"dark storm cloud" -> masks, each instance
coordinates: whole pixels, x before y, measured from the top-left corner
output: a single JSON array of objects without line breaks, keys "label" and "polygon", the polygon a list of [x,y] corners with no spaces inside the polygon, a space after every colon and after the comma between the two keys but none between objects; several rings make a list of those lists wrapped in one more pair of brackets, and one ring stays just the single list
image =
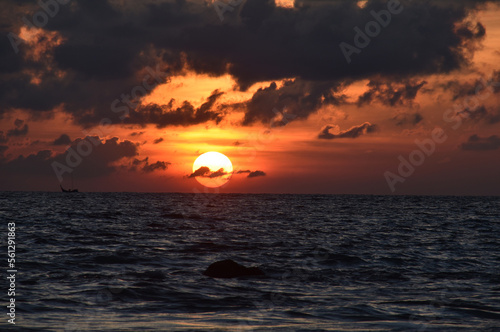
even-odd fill
[{"label": "dark storm cloud", "polygon": [[52,145],[67,145],[71,144],[71,140],[69,136],[66,134],[61,134],[61,136],[53,141]]},{"label": "dark storm cloud", "polygon": [[[244,107],[245,111],[245,116],[243,120],[243,125],[249,125],[257,121],[268,123],[273,127],[285,125],[289,122],[295,119],[304,119],[324,105],[332,104],[337,105],[345,100],[345,96],[339,93],[343,85],[333,82],[308,82],[300,80],[287,80],[282,87],[278,88],[276,83],[272,83],[267,87],[258,89],[249,101],[239,105]],[[281,118],[276,119],[277,115]]]},{"label": "dark storm cloud", "polygon": [[84,141],[87,146],[93,146],[92,151],[89,155],[82,157],[73,170],[74,174],[80,177],[96,177],[110,174],[118,169],[112,164],[123,158],[130,158],[138,155],[137,145],[127,140],[121,142],[115,137],[101,143],[100,137],[87,137],[83,139],[79,138],[72,142],[70,148],[63,153],[55,155],[49,150],[43,150],[25,157],[21,155],[14,159],[7,162],[0,163],[0,173],[7,174],[27,174],[53,176],[56,182],[57,180],[52,164],[55,162],[66,166],[68,160],[76,161],[75,152],[81,150],[81,142]]},{"label": "dark storm cloud", "polygon": [[6,146],[0,145],[0,163],[2,158],[3,158],[4,154],[8,149],[8,146]]},{"label": "dark storm cloud", "polygon": [[0,144],[2,143],[6,143],[8,142],[8,138],[4,133],[3,131],[0,131]]},{"label": "dark storm cloud", "polygon": [[[287,77],[300,77],[305,80],[335,80],[350,77],[364,77],[376,73],[402,75],[418,73],[445,72],[459,67],[467,61],[462,46],[469,42],[481,39],[485,34],[480,26],[459,24],[473,6],[470,2],[459,5],[452,3],[403,2],[405,7],[402,13],[393,17],[390,24],[353,62],[351,66],[347,65],[346,61],[339,47],[340,42],[353,43],[355,25],[362,28],[374,18],[369,14],[371,10],[379,11],[386,8],[386,1],[368,1],[367,6],[361,10],[355,1],[304,1],[294,10],[273,7],[272,1],[247,1],[241,10],[242,24],[230,26],[215,27],[201,31],[194,29],[185,34],[189,40],[212,40],[215,44],[211,50],[220,50],[220,56],[232,65],[230,71],[239,81],[243,87],[258,81],[277,79]],[[200,55],[188,51],[192,59]],[[232,40],[238,40],[238,43],[227,43]],[[220,36],[216,42],[214,36]]]},{"label": "dark storm cloud", "polygon": [[498,106],[497,108],[493,110],[489,110],[486,115],[485,118],[486,123],[492,125],[492,124],[496,124],[500,122],[500,109]]},{"label": "dark storm cloud", "polygon": [[[138,145],[128,140],[121,141],[116,137],[107,140],[103,143],[96,145],[93,149],[92,153],[88,156],[83,158],[82,165],[77,167],[77,169],[82,168],[84,169],[88,167],[88,173],[92,174],[101,175],[112,172],[115,168],[111,163],[118,161],[123,158],[130,158],[138,155]],[[74,151],[78,151],[78,143],[84,139],[77,139],[72,143],[71,147]],[[88,137],[83,140],[85,140],[92,143],[99,139],[99,137]]]},{"label": "dark storm cloud", "polygon": [[150,104],[140,107],[136,110],[131,111],[129,117],[124,121],[128,124],[139,124],[143,125],[149,123],[155,124],[159,129],[170,125],[173,126],[185,126],[198,124],[213,120],[217,123],[221,121],[223,117],[222,113],[213,109],[216,102],[223,93],[215,90],[200,107],[196,108],[189,102],[185,102],[179,107],[174,107],[173,104],[174,100],[171,100],[169,104],[165,105]]},{"label": "dark storm cloud", "polygon": [[446,91],[451,91],[454,100],[462,99],[467,97],[478,96],[488,96],[488,93],[500,93],[500,70],[494,72],[488,77],[484,76],[473,81],[463,82],[457,80],[453,80],[448,82],[442,86]]},{"label": "dark storm cloud", "polygon": [[489,137],[481,137],[477,135],[473,135],[469,137],[467,142],[461,144],[460,147],[463,150],[484,151],[493,150],[497,150],[500,146],[500,139],[497,135],[493,135]]},{"label": "dark storm cloud", "polygon": [[49,175],[54,175],[50,164],[54,159],[50,150],[42,150],[35,154],[31,154],[26,157],[25,158],[22,154],[15,159],[10,161],[2,161],[0,164],[0,174],[23,174],[30,175],[28,174]]},{"label": "dark storm cloud", "polygon": [[[364,9],[360,9],[355,1],[305,1],[293,12],[286,9],[274,9],[271,14],[264,10],[251,12],[251,17],[257,23],[247,28],[253,28],[250,34],[246,29],[241,29],[244,36],[254,37],[259,44],[256,51],[246,56],[234,50],[233,58],[235,65],[230,69],[243,85],[265,79],[296,76],[309,80],[343,79],[347,77],[365,76],[378,73],[402,75],[422,72],[446,71],[459,66],[465,62],[464,54],[455,49],[467,41],[481,38],[483,34],[473,26],[463,28],[472,33],[468,35],[464,33],[458,35],[454,30],[454,24],[461,20],[466,12],[466,6],[442,6],[435,3],[404,2],[405,9],[400,15],[394,16],[389,26],[360,53],[351,66],[347,65],[339,46],[340,42],[353,43],[355,25],[362,28],[371,20],[370,10],[378,11],[386,7],[386,1],[369,1]],[[247,1],[243,8],[252,6],[254,1]],[[259,59],[258,63],[252,59]]]},{"label": "dark storm cloud", "polygon": [[351,128],[338,134],[333,134],[329,132],[331,128],[332,130],[335,126],[328,125],[324,127],[318,135],[318,139],[327,139],[350,138],[356,138],[360,136],[365,134],[375,132],[377,129],[377,125],[366,122],[358,126],[354,126]]},{"label": "dark storm cloud", "polygon": [[482,122],[488,125],[493,125],[500,122],[500,107],[496,106],[489,106],[484,104],[496,94],[500,93],[500,71],[495,71],[490,75],[483,75],[478,79],[461,82],[457,80],[449,81],[445,84],[438,86],[446,91],[451,92],[453,100],[455,101],[453,108],[457,110],[456,115],[465,120],[470,120],[476,122]]},{"label": "dark storm cloud", "polygon": [[16,119],[14,123],[15,127],[16,128],[7,131],[7,137],[14,137],[23,136],[27,135],[28,131],[28,125],[23,123],[25,122],[24,121],[19,119]]},{"label": "dark storm cloud", "polygon": [[417,82],[418,81],[394,82],[382,82],[373,80],[368,83],[368,90],[358,98],[357,106],[361,106],[365,104],[369,104],[376,100],[387,106],[398,106],[411,105],[418,92],[427,82],[423,81]]},{"label": "dark storm cloud", "polygon": [[10,130],[7,132],[7,136],[11,137],[14,136],[23,136],[27,135],[28,131],[28,126],[26,123],[25,125],[19,128],[15,128]]},{"label": "dark storm cloud", "polygon": [[487,107],[483,105],[473,110],[468,109],[468,108],[464,110],[457,113],[459,115],[463,118],[472,120],[476,122],[484,121],[484,123],[491,125],[495,124],[500,122],[500,107],[497,106],[493,107]]},{"label": "dark storm cloud", "polygon": [[[276,8],[272,0],[247,0],[238,12],[226,13],[223,25],[210,3],[185,1],[131,2],[118,7],[105,0],[75,0],[66,5],[60,5],[59,13],[49,19],[45,30],[60,33],[64,41],[40,61],[29,60],[24,56],[34,45],[21,43],[17,57],[7,38],[0,38],[0,113],[19,108],[34,112],[47,112],[60,105],[81,124],[87,126],[97,124],[102,118],[109,118],[115,123],[119,122],[118,115],[110,111],[111,102],[142,84],[145,74],[140,74],[147,65],[155,69],[160,57],[163,63],[161,70],[175,74],[187,67],[197,72],[216,76],[229,73],[237,80],[241,89],[245,89],[255,82],[299,78],[293,85],[311,85],[302,96],[289,92],[292,87],[265,91],[249,103],[245,124],[272,119],[274,106],[280,110],[288,99],[298,119],[306,117],[320,105],[337,101],[331,94],[343,83],[349,83],[352,79],[379,76],[402,78],[428,74],[449,72],[465,65],[486,32],[480,23],[464,23],[471,13],[487,1],[402,1],[404,8],[401,13],[392,17],[389,25],[358,54],[353,55],[353,62],[348,66],[339,46],[341,42],[352,43],[355,35],[354,27],[364,28],[373,18],[369,11],[379,11],[387,8],[387,1],[369,0],[364,8],[359,8],[356,1],[296,1],[296,9]],[[136,115],[132,123],[155,124],[159,127],[216,121],[222,116],[206,109],[198,115],[188,106],[175,110],[156,105],[141,110],[145,115]],[[41,9],[35,1],[3,0],[1,35],[19,31],[23,16]],[[30,71],[41,72],[42,84],[31,84]],[[258,110],[256,105],[264,105],[266,109]],[[64,70],[67,75],[59,75],[58,70]],[[269,107],[273,99],[279,104]],[[168,112],[163,117],[158,111]]]}]

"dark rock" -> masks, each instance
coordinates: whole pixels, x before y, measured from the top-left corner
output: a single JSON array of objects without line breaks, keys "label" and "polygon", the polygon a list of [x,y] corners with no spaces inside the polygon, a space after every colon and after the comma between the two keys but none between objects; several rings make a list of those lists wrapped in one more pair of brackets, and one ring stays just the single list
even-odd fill
[{"label": "dark rock", "polygon": [[203,273],[205,275],[210,277],[219,278],[232,278],[244,276],[260,276],[264,275],[263,271],[256,267],[252,267],[248,268],[235,262],[229,259],[227,260],[219,261],[211,264]]}]

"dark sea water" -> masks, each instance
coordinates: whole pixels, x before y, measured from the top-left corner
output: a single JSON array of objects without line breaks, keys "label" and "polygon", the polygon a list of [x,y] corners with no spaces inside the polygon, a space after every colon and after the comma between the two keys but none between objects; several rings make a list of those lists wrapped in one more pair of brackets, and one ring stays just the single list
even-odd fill
[{"label": "dark sea water", "polygon": [[[0,193],[0,217],[2,221],[3,275],[7,275],[7,222],[16,222],[16,329],[22,331],[374,331],[500,331],[500,197],[419,197],[296,195],[176,194],[95,193]],[[210,263],[229,258],[246,266],[260,266],[267,276],[233,279],[214,279],[201,274]],[[7,321],[7,282],[2,278],[3,309],[0,331],[15,330]]]}]

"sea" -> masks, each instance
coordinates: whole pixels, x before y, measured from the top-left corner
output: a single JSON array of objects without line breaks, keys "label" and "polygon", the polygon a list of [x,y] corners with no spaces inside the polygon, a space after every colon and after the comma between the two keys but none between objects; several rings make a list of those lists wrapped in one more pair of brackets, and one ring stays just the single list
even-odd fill
[{"label": "sea", "polygon": [[[500,331],[500,197],[231,194],[0,192],[0,210],[3,259],[1,331]],[[228,258],[247,267],[259,267],[266,275],[218,280],[201,274],[211,263]],[[8,238],[15,235],[15,264],[8,267]],[[15,268],[15,296],[7,295],[12,279],[7,278]],[[15,299],[15,326],[9,320],[11,297]],[[14,234],[9,234],[8,223],[15,223]]]}]

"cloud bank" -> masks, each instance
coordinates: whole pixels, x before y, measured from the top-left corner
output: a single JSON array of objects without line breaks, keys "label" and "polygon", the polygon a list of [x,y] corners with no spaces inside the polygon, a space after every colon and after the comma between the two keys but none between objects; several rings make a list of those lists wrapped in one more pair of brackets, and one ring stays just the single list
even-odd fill
[{"label": "cloud bank", "polygon": [[[425,82],[412,80],[415,75],[446,73],[467,66],[486,33],[482,23],[473,20],[475,11],[489,1],[440,1],[436,2],[402,1],[403,12],[393,16],[389,25],[348,65],[339,46],[343,42],[352,43],[356,27],[362,27],[373,18],[371,11],[378,12],[386,8],[386,1],[370,0],[361,9],[355,1],[297,0],[294,8],[276,7],[273,0],[248,0],[222,23],[210,3],[179,0],[128,2],[75,0],[67,5],[60,5],[58,13],[30,39],[21,40],[21,28],[26,29],[23,17],[32,20],[31,14],[41,10],[36,1],[3,0],[0,48],[0,115],[15,109],[25,109],[35,117],[59,108],[72,115],[77,123],[84,126],[96,125],[103,117],[120,124],[120,113],[112,110],[113,101],[128,95],[131,106],[127,122],[140,125],[154,124],[160,128],[171,125],[182,126],[220,120],[224,115],[217,107],[218,93],[212,94],[202,108],[196,109],[187,102],[177,109],[167,105],[147,105],[140,108],[135,107],[143,94],[149,94],[151,90],[135,88],[151,86],[168,80],[168,76],[192,71],[213,76],[229,74],[237,81],[239,89],[245,90],[255,82],[291,79],[282,88],[272,85],[260,90],[247,102],[229,107],[245,112],[244,125],[273,118],[272,110],[286,104],[299,119],[305,118],[321,106],[342,102],[341,88],[360,78],[386,77],[401,83],[397,86],[388,86],[372,81],[370,91],[359,100],[360,105],[372,99],[394,106],[412,100]],[[20,50],[16,55],[13,44]],[[26,127],[20,127],[20,135]]]},{"label": "cloud bank", "polygon": [[462,150],[477,151],[482,151],[497,150],[500,146],[500,136],[494,135],[487,137],[481,137],[477,135],[473,135],[469,137],[468,141],[461,144],[460,147]]},{"label": "cloud bank", "polygon": [[377,129],[377,125],[366,122],[358,126],[354,126],[347,130],[343,131],[338,134],[333,134],[329,131],[332,129],[338,129],[338,126],[332,125],[328,125],[324,127],[318,135],[318,139],[325,139],[327,140],[343,138],[353,138],[351,139],[357,138],[362,135],[375,132]]}]

